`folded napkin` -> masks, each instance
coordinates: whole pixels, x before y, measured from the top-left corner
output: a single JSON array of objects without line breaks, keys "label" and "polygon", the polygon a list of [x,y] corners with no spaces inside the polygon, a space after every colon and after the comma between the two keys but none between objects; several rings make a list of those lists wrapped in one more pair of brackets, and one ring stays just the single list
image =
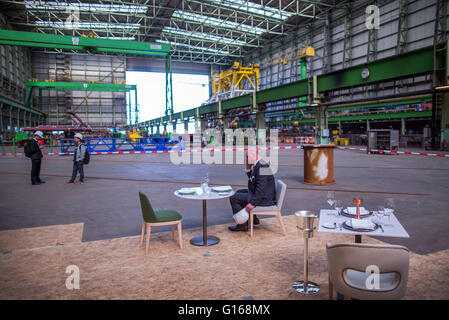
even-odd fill
[{"label": "folded napkin", "polygon": [[212,190],[216,192],[227,192],[232,191],[232,187],[230,186],[215,186],[217,187],[212,187]]},{"label": "folded napkin", "polygon": [[180,194],[184,194],[188,195],[191,194],[195,194],[197,190],[195,189],[197,188],[182,188],[178,190],[179,195]]},{"label": "folded napkin", "polygon": [[359,219],[351,219],[350,222],[351,227],[354,229],[361,229],[374,230],[376,226],[372,221],[364,219],[365,220]]},{"label": "folded napkin", "polygon": [[[347,210],[348,213],[352,215],[356,215],[357,209],[356,207],[348,207]],[[365,215],[369,214],[369,211],[364,208],[365,207],[360,207],[360,215]]]},{"label": "folded napkin", "polygon": [[233,217],[236,223],[239,224],[243,224],[248,221],[249,217],[249,215],[245,208],[244,208],[240,210],[240,211],[233,215]]}]

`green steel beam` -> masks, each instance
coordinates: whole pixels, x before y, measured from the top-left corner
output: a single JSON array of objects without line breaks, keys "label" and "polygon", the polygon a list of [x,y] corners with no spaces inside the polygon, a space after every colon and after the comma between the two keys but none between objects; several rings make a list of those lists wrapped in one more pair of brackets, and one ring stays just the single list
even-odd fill
[{"label": "green steel beam", "polygon": [[[427,47],[422,49],[395,56],[356,66],[351,68],[338,71],[323,75],[318,77],[318,87],[320,92],[322,92],[373,83],[423,74],[430,73],[433,69],[433,47]],[[366,67],[369,71],[369,75],[365,80],[361,76],[362,72]]]},{"label": "green steel beam", "polygon": [[[78,91],[86,91],[119,92],[129,92],[134,91],[136,105],[135,106],[137,109],[137,85],[121,84],[96,83],[82,82],[57,82],[35,81],[27,81],[26,86],[26,108],[31,108],[32,98],[32,93],[34,88],[38,88],[40,92],[43,90],[55,90]],[[131,99],[128,99],[128,104],[129,112],[131,112]],[[138,114],[136,110],[135,118],[138,119]],[[42,99],[40,94],[40,100]]]},{"label": "green steel beam", "polygon": [[377,114],[370,115],[350,116],[329,117],[329,122],[348,121],[352,121],[373,120],[396,119],[406,118],[427,117],[431,118],[431,110],[427,111],[421,111],[399,112],[395,113]]},{"label": "green steel beam", "polygon": [[[328,122],[332,123],[352,121],[379,120],[391,119],[412,118],[431,118],[431,111],[412,111],[410,112],[403,112],[382,114],[368,115],[353,116],[349,116],[329,117]],[[276,124],[280,125],[285,124],[292,124],[293,122],[304,123],[315,123],[315,118],[308,119],[294,120],[290,120],[272,121],[267,123],[271,125]]]},{"label": "green steel beam", "polygon": [[85,82],[57,82],[35,81],[27,81],[26,85],[27,89],[30,88],[40,88],[46,90],[57,90],[80,91],[98,91],[121,92],[127,92],[137,90],[137,85],[121,84],[95,83]]},{"label": "green steel beam", "polygon": [[[290,112],[286,112],[276,113],[269,113],[265,115],[268,118],[280,117],[289,116],[296,116],[296,115],[294,111]],[[307,114],[314,113],[314,111],[310,110],[306,110],[302,112],[304,113],[302,114]]]},{"label": "green steel beam", "polygon": [[49,34],[30,32],[6,30],[0,29],[0,44],[16,45],[20,46],[57,48],[79,50],[85,50],[90,49],[102,52],[111,52],[126,53],[161,56],[167,56],[170,52],[170,45],[163,43],[156,43],[122,40],[103,39],[83,37]]},{"label": "green steel beam", "polygon": [[47,115],[44,112],[34,108],[28,107],[18,102],[11,99],[6,96],[2,95],[0,95],[0,102],[4,103],[5,104],[10,105],[21,110],[24,110],[31,113],[36,114],[36,115],[45,117]]},{"label": "green steel beam", "polygon": [[0,44],[6,45],[23,46],[35,47],[48,48],[64,49],[71,50],[87,50],[87,48],[78,46],[68,45],[54,44],[56,45],[50,45],[43,43],[36,43],[30,44],[30,42],[25,42],[17,40],[18,41],[0,39]]},{"label": "green steel beam", "polygon": [[392,102],[385,102],[375,103],[360,105],[347,106],[335,107],[329,107],[328,111],[331,112],[331,111],[344,110],[362,108],[373,108],[378,107],[393,106],[397,106],[415,104],[428,103],[432,102],[432,97],[430,97],[432,96],[414,99],[406,99],[398,101]]},{"label": "green steel beam", "polygon": [[95,50],[99,52],[118,53],[134,54],[139,55],[143,55],[160,56],[164,56],[168,55],[164,52],[148,52],[140,50],[118,49],[106,48],[105,48],[95,48]]},{"label": "green steel beam", "polygon": [[[319,92],[323,92],[385,81],[413,76],[423,74],[428,74],[433,72],[433,46],[429,46],[421,49],[386,58],[345,69],[318,76],[317,79]],[[263,90],[257,92],[257,103],[265,103],[298,97],[305,97],[308,93],[307,79]],[[223,101],[222,106],[223,110],[228,110],[248,106],[250,105],[250,95],[249,94]],[[218,108],[216,103],[199,107],[199,114],[217,112]],[[369,75],[365,80],[361,76],[362,72],[366,67],[369,71]],[[196,114],[196,107],[183,112],[185,117],[187,113]],[[172,115],[172,120],[180,118],[180,112]],[[159,123],[161,118],[153,119],[154,123]],[[164,122],[169,120],[169,117],[163,118]]]},{"label": "green steel beam", "polygon": [[[383,107],[388,106],[395,106],[408,105],[413,104],[428,103],[432,102],[431,96],[426,98],[408,99],[392,102],[387,102],[375,103],[360,105],[345,106],[337,107],[329,107],[328,111],[330,112],[335,111],[355,109]],[[295,116],[294,110],[290,112],[276,113],[267,114],[266,117]],[[304,111],[304,113],[310,113],[313,111]]]}]

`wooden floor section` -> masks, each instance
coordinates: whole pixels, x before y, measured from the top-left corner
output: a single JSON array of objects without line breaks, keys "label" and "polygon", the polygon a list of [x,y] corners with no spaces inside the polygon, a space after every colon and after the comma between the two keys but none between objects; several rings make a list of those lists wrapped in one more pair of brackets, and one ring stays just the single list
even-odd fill
[{"label": "wooden floor section", "polygon": [[[210,226],[208,230],[210,235],[218,236],[221,240],[218,245],[203,248],[190,245],[189,239],[202,233],[200,228],[183,230],[184,249],[180,250],[178,244],[171,239],[171,232],[152,233],[149,256],[145,256],[143,248],[139,247],[139,236],[127,237],[89,242],[81,242],[83,224],[64,225],[0,231],[0,299],[236,299],[251,298],[258,299],[328,299],[326,243],[352,242],[354,237],[317,233],[310,243],[310,280],[319,283],[322,289],[317,296],[305,297],[295,292],[291,287],[292,282],[303,279],[303,240],[297,236],[295,216],[285,216],[284,221],[288,236],[283,236],[275,218],[262,219],[261,225],[255,227],[253,240],[244,232],[233,233],[227,230],[227,225]],[[409,279],[406,299],[449,299],[449,249],[426,255],[411,254]],[[77,265],[80,271],[80,290],[70,290],[66,289],[66,266]],[[374,239],[365,236],[363,241],[367,243],[380,243]]]}]

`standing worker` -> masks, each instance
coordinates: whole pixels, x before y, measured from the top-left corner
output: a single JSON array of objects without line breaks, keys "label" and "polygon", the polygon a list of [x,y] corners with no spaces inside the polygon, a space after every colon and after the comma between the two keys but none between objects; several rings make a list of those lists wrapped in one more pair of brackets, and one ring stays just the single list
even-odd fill
[{"label": "standing worker", "polygon": [[72,176],[70,180],[65,183],[67,184],[74,183],[75,180],[78,172],[79,172],[80,176],[79,181],[75,183],[78,184],[83,184],[84,176],[83,166],[85,159],[87,146],[80,141],[84,138],[83,137],[81,133],[76,133],[74,136],[74,140],[76,145],[75,148],[73,162],[74,162],[73,167],[73,171]]},{"label": "standing worker", "polygon": [[39,142],[40,139],[43,139],[43,132],[39,131],[34,132],[34,137],[25,147],[25,155],[30,158],[32,162],[31,173],[31,185],[38,185],[46,182],[40,179],[41,160],[43,156],[41,149],[43,146]]}]

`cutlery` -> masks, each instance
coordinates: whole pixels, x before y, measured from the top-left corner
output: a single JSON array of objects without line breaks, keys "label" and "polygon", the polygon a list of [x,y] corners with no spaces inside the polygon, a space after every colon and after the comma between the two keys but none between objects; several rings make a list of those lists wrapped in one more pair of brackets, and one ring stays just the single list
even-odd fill
[{"label": "cutlery", "polygon": [[381,225],[379,225],[381,230],[382,230],[383,233],[384,231],[383,226]]}]

